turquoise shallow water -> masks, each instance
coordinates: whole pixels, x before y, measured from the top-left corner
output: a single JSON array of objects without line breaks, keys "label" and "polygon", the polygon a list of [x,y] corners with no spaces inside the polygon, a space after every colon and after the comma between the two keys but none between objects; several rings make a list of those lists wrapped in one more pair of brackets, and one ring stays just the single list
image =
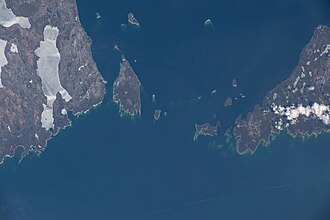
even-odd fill
[{"label": "turquoise shallow water", "polygon": [[[67,129],[49,142],[47,150],[39,157],[29,156],[19,166],[15,157],[0,167],[0,213],[8,219],[121,219],[125,220],[156,219],[282,219],[328,219],[330,202],[330,136],[325,135],[303,141],[282,135],[274,141],[268,149],[262,148],[253,156],[242,157],[226,146],[221,149],[209,146],[213,139],[201,137],[195,144],[192,140],[195,123],[222,121],[221,135],[228,126],[232,126],[235,118],[240,114],[246,115],[256,103],[260,102],[267,91],[289,75],[297,63],[300,51],[309,40],[315,27],[320,24],[329,24],[329,4],[325,1],[240,1],[182,1],[100,1],[78,0],[81,22],[93,41],[92,50],[97,64],[108,83],[108,94],[103,104],[86,115],[74,120],[73,127]],[[111,85],[118,73],[120,54],[113,49],[114,44],[118,44],[128,58],[143,84],[142,99],[142,117],[133,121],[119,118],[117,107],[111,102]],[[126,22],[129,10],[134,13],[142,25],[142,31],[120,32],[120,24]],[[236,101],[231,109],[223,109],[223,103],[228,95],[234,96],[242,91],[247,99]],[[155,107],[169,113],[156,123],[152,118]],[[212,31],[204,29],[203,23],[206,18],[211,18],[216,29]],[[236,91],[231,86],[231,81],[235,76],[240,87]],[[152,105],[151,94],[157,94],[157,103]],[[102,19],[96,20],[96,12],[100,12]],[[211,97],[210,92],[217,88],[217,94]]]}]

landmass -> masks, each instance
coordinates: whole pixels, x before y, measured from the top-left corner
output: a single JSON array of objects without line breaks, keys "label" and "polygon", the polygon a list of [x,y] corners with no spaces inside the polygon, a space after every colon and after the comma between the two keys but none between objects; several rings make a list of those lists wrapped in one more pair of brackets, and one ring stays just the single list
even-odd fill
[{"label": "landmass", "polygon": [[115,81],[113,85],[113,101],[119,105],[119,112],[121,116],[128,115],[132,117],[139,116],[141,115],[141,106],[140,89],[141,83],[132,68],[128,61],[123,55],[120,67],[119,74]]},{"label": "landmass", "polygon": [[152,96],[152,103],[156,103],[156,95],[154,93]]},{"label": "landmass", "polygon": [[194,141],[197,140],[200,135],[207,136],[214,136],[218,135],[218,129],[220,126],[220,122],[218,121],[216,125],[212,126],[210,123],[200,124],[195,124],[195,133],[193,139]]},{"label": "landmass", "polygon": [[224,107],[230,107],[232,104],[232,99],[229,95],[229,98],[228,96],[224,103]]},{"label": "landmass", "polygon": [[120,27],[123,32],[127,32],[127,25],[125,24],[121,24]]},{"label": "landmass", "polygon": [[234,132],[237,144],[237,151],[239,154],[254,153],[257,149],[259,145],[267,146],[279,133],[285,130],[289,135],[305,137],[330,131],[330,81],[330,62],[329,58],[330,46],[330,28],[325,26],[319,26],[315,30],[311,40],[301,52],[298,64],[289,77],[289,78],[279,84],[265,96],[261,105],[256,105],[253,111],[249,113],[245,120],[240,115],[236,121],[236,125]]},{"label": "landmass", "polygon": [[214,27],[214,25],[211,19],[207,19],[204,21],[204,25],[206,28],[210,28],[213,29]]},{"label": "landmass", "polygon": [[229,128],[227,128],[225,133],[225,137],[226,135],[227,137],[231,136],[231,129]]},{"label": "landmass", "polygon": [[0,164],[7,157],[13,157],[18,148],[22,148],[21,158],[23,158],[30,152],[40,153],[46,148],[46,144],[49,139],[71,123],[67,115],[69,111],[76,115],[83,113],[101,102],[105,94],[105,82],[98,70],[91,54],[91,41],[81,26],[78,15],[77,6],[75,0],[58,1],[54,0],[0,0],[0,101],[0,149]]},{"label": "landmass", "polygon": [[159,119],[161,115],[161,110],[155,110],[154,114],[154,118],[155,120],[159,120]]},{"label": "landmass", "polygon": [[239,93],[239,96],[244,99],[245,97],[246,96],[242,93]]},{"label": "landmass", "polygon": [[101,18],[101,14],[98,12],[96,12],[96,18],[99,19]]},{"label": "landmass", "polygon": [[132,25],[138,28],[140,28],[140,24],[138,20],[137,20],[132,12],[131,11],[128,15],[128,24]]},{"label": "landmass", "polygon": [[238,86],[237,81],[235,78],[232,80],[232,85],[233,87],[237,87]]}]

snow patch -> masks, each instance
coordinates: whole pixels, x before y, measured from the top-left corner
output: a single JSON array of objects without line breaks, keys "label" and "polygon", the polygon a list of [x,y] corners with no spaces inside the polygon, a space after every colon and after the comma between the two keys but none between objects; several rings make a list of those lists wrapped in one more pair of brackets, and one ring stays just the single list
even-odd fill
[{"label": "snow patch", "polygon": [[11,52],[14,53],[18,53],[18,48],[16,44],[12,43],[10,49]]},{"label": "snow patch", "polygon": [[321,56],[322,56],[329,53],[330,49],[330,44],[328,44],[324,50],[320,55]]},{"label": "snow patch", "polygon": [[53,104],[56,99],[57,93],[60,93],[63,99],[68,103],[72,98],[70,95],[61,85],[59,77],[58,67],[60,60],[60,54],[56,46],[56,42],[59,32],[59,28],[48,25],[44,29],[44,41],[40,41],[40,47],[35,50],[35,53],[39,58],[37,62],[37,72],[42,81],[42,89],[44,94],[47,98],[47,105],[43,105],[44,109],[41,116],[42,127],[49,131],[50,128],[54,128],[53,108]]},{"label": "snow patch", "polygon": [[24,17],[16,16],[11,9],[7,8],[5,0],[0,0],[0,25],[4,26],[5,27],[10,27],[15,24],[19,24],[22,28],[28,28],[28,30],[31,26],[31,25],[28,18]]},{"label": "snow patch", "polygon": [[5,48],[7,44],[7,41],[3,40],[0,39],[0,88],[3,88],[3,85],[1,81],[1,73],[2,67],[8,64],[8,62],[5,55]]},{"label": "snow patch", "polygon": [[63,115],[67,115],[67,110],[63,108],[61,111],[62,116]]}]

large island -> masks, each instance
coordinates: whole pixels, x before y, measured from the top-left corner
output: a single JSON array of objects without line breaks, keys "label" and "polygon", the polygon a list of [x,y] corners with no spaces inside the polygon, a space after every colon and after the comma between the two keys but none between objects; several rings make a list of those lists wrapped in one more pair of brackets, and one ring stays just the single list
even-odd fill
[{"label": "large island", "polygon": [[241,154],[250,153],[254,153],[260,144],[266,146],[283,130],[294,137],[298,135],[303,137],[313,135],[317,135],[321,133],[330,131],[330,61],[329,57],[330,49],[330,28],[323,26],[319,26],[315,30],[311,40],[302,51],[300,57],[298,64],[291,74],[288,79],[280,83],[265,96],[261,105],[256,105],[253,111],[249,113],[245,120],[241,116],[237,118],[234,133],[237,144],[237,152]]},{"label": "large island", "polygon": [[141,115],[141,106],[140,89],[141,83],[127,59],[122,55],[122,60],[120,64],[119,74],[115,81],[113,85],[113,101],[119,105],[119,112],[121,116],[129,116],[133,118]]},{"label": "large island", "polygon": [[0,0],[0,114],[0,164],[7,157],[12,157],[18,148],[22,148],[22,158],[32,151],[40,154],[45,149],[47,141],[61,129],[71,124],[67,114],[70,110],[75,116],[85,112],[102,101],[105,94],[105,82],[98,70],[91,54],[91,41],[84,31],[80,23],[75,0]]}]

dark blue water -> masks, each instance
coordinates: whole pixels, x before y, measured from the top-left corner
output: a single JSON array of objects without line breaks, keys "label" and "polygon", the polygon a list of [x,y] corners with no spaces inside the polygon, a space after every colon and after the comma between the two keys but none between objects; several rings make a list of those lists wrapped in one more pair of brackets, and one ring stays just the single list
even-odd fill
[{"label": "dark blue water", "polygon": [[[39,157],[29,156],[19,166],[15,158],[7,161],[0,169],[0,212],[4,219],[69,219],[155,220],[182,219],[210,220],[217,219],[330,219],[330,137],[325,135],[303,141],[282,135],[272,143],[269,149],[261,149],[253,156],[241,157],[226,145],[222,148],[211,146],[212,138],[200,138],[195,144],[192,140],[195,123],[221,121],[222,131],[233,125],[234,119],[240,114],[244,115],[260,102],[267,91],[288,77],[298,61],[299,53],[311,37],[314,29],[318,24],[330,24],[330,3],[321,0],[229,1],[206,0],[202,1],[169,0],[165,1],[100,1],[78,0],[81,23],[93,41],[93,54],[100,71],[108,82],[108,95],[103,104],[86,115],[74,120],[73,127],[65,130],[49,142],[47,150]],[[133,121],[119,118],[117,107],[111,102],[111,85],[116,77],[121,54],[113,49],[114,44],[118,44],[128,58],[143,84],[142,101],[142,118]],[[142,31],[130,30],[125,33],[120,30],[120,23],[127,23],[127,15],[131,10],[142,24]],[[223,109],[223,103],[227,96],[237,96],[242,91],[247,98],[236,101],[231,109]],[[151,116],[155,108],[160,108],[169,114],[156,123]],[[206,29],[203,24],[206,18],[212,18],[215,30]],[[235,77],[238,81],[238,89],[231,88],[231,81]],[[157,104],[151,104],[151,94],[157,94]],[[219,92],[214,96],[209,96],[213,88]],[[102,19],[96,20],[96,12],[100,12]]]}]

